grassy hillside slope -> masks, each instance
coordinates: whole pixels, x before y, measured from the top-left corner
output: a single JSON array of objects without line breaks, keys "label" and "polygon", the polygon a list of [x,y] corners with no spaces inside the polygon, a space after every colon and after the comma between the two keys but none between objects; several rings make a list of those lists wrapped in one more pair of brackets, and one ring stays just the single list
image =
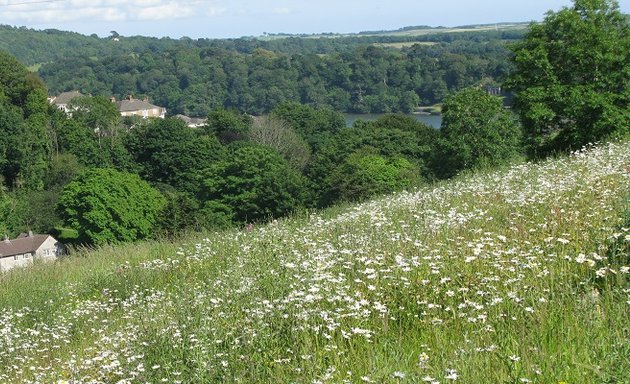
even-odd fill
[{"label": "grassy hillside slope", "polygon": [[630,142],[597,147],[544,163],[518,165],[505,170],[468,176],[411,193],[404,193],[363,204],[240,231],[215,234],[179,245],[149,243],[99,250],[62,261],[6,274],[0,279],[0,382],[171,382],[194,383],[226,382],[367,383],[627,383],[630,370],[630,286],[628,274],[630,234]]}]

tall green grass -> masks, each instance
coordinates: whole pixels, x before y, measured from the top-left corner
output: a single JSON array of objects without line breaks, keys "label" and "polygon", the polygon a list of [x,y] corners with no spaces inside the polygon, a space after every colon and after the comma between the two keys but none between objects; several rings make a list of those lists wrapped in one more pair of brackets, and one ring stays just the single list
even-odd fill
[{"label": "tall green grass", "polygon": [[0,278],[0,382],[61,382],[304,383],[372,382],[413,383],[629,383],[630,366],[630,284],[628,278],[630,142],[600,146],[539,164],[523,164],[499,171],[472,174],[414,192],[397,194],[356,206],[345,206],[244,230],[198,235],[178,243],[150,242],[82,251],[57,262],[9,272]]}]

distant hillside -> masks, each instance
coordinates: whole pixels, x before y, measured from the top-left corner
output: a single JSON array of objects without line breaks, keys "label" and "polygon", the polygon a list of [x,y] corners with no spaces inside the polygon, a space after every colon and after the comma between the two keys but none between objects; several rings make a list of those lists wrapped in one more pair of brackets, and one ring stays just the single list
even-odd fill
[{"label": "distant hillside", "polygon": [[102,57],[126,52],[143,51],[149,49],[155,52],[163,51],[174,46],[193,46],[189,40],[177,40],[165,38],[160,39],[148,37],[127,37],[115,42],[108,38],[100,38],[96,35],[87,36],[73,32],[62,31],[54,29],[38,30],[21,27],[15,27],[0,25],[0,49],[9,53],[25,64],[31,66],[37,64],[52,62],[69,56],[96,57]]},{"label": "distant hillside", "polygon": [[6,383],[292,383],[626,383],[630,370],[628,320],[630,313],[630,206],[630,143],[607,144],[541,163],[517,165],[505,170],[476,174],[413,192],[399,194],[362,204],[244,229],[189,237],[183,244],[141,243],[77,253],[52,265],[39,265],[0,276],[0,335],[0,381]]},{"label": "distant hillside", "polygon": [[518,22],[514,23],[499,23],[489,24],[469,25],[453,27],[410,26],[405,27],[394,30],[364,31],[356,33],[335,33],[297,34],[269,33],[261,38],[276,38],[299,37],[306,38],[331,38],[354,37],[358,36],[363,37],[396,37],[403,38],[431,35],[436,35],[444,33],[484,32],[490,31],[513,32],[513,36],[521,37],[523,32],[528,28],[530,22]]},{"label": "distant hillside", "polygon": [[454,28],[424,28],[408,27],[389,32],[366,32],[350,35],[296,37],[292,36],[269,36],[232,39],[177,39],[136,36],[119,36],[115,39],[54,30],[39,31],[31,29],[0,26],[0,50],[6,50],[39,74],[45,82],[51,94],[74,90],[87,94],[124,98],[128,95],[147,96],[158,105],[166,107],[169,113],[202,117],[215,108],[234,109],[256,115],[268,112],[281,102],[294,101],[319,107],[330,107],[338,111],[360,113],[414,112],[419,105],[431,105],[441,102],[448,93],[473,85],[498,85],[511,68],[505,43],[522,38],[526,24],[498,24],[487,26],[469,26]]},{"label": "distant hillside", "polygon": [[[0,49],[9,53],[29,66],[50,62],[67,57],[102,57],[131,52],[139,53],[146,52],[158,53],[177,48],[219,48],[242,53],[250,53],[255,49],[260,48],[287,54],[326,54],[344,52],[354,49],[357,45],[426,42],[450,42],[456,40],[468,40],[473,38],[486,40],[493,39],[512,40],[521,38],[528,24],[523,23],[454,27],[456,28],[407,27],[392,31],[361,32],[354,34],[333,34],[299,35],[271,34],[258,37],[246,37],[234,39],[195,39],[185,38],[178,39],[137,36],[122,36],[116,41],[110,38],[100,38],[96,35],[86,36],[78,33],[62,31],[54,29],[40,30],[0,25]],[[455,32],[461,36],[447,36]]]}]

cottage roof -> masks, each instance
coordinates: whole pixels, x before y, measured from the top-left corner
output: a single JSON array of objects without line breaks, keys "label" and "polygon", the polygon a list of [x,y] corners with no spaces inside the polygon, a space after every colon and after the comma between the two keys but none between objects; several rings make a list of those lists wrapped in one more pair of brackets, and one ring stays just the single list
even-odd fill
[{"label": "cottage roof", "polygon": [[144,110],[148,110],[156,108],[163,108],[154,105],[145,100],[133,99],[127,99],[116,102],[116,104],[120,112],[127,112]]},{"label": "cottage roof", "polygon": [[173,117],[178,118],[182,120],[187,123],[191,123],[192,119],[190,117],[180,114],[178,114]]},{"label": "cottage roof", "polygon": [[0,240],[0,257],[7,257],[31,252],[35,252],[44,242],[50,235],[34,235],[30,236],[22,237],[12,240]]},{"label": "cottage roof", "polygon": [[81,97],[84,96],[84,95],[77,91],[70,91],[68,92],[64,92],[58,95],[53,101],[54,104],[59,105],[64,105],[68,104],[71,100],[77,97]]},{"label": "cottage roof", "polygon": [[196,124],[201,125],[206,123],[207,119],[203,118],[190,117],[180,114],[177,115],[173,116],[182,120],[187,124]]}]

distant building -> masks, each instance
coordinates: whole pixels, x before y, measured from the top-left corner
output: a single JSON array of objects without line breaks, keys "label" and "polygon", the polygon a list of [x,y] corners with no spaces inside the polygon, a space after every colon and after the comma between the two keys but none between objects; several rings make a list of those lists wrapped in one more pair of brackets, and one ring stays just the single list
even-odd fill
[{"label": "distant building", "polygon": [[148,102],[148,97],[142,100],[138,99],[134,99],[130,94],[125,100],[116,101],[114,97],[112,100],[116,105],[122,117],[123,116],[139,116],[145,118],[153,117],[156,118],[165,118],[166,112],[166,108],[154,105]]},{"label": "distant building", "polygon": [[67,113],[71,113],[73,111],[67,106],[74,98],[85,96],[78,91],[70,91],[68,92],[64,92],[56,96],[50,97],[48,100],[58,108],[63,111]]},{"label": "distant building", "polygon": [[205,125],[207,121],[207,119],[201,118],[194,118],[179,114],[174,116],[184,121],[188,127],[195,128]]},{"label": "distant building", "polygon": [[0,273],[14,268],[32,264],[35,259],[50,261],[54,260],[62,255],[64,250],[64,245],[49,235],[41,235],[30,232],[27,234],[23,234],[13,240],[9,240],[7,236],[3,241],[0,241]]},{"label": "distant building", "polygon": [[497,96],[502,96],[503,94],[501,87],[497,87],[487,86],[485,88],[487,93],[490,95]]}]

